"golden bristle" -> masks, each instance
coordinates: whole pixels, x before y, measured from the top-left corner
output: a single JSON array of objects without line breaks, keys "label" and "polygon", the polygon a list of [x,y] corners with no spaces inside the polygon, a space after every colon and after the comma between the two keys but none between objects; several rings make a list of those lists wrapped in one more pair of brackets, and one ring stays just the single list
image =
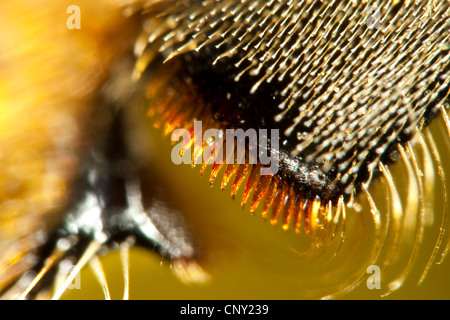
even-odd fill
[{"label": "golden bristle", "polygon": [[268,217],[268,212],[276,196],[277,192],[278,184],[276,181],[278,179],[272,179],[266,196],[264,201],[263,208],[261,214],[264,219]]},{"label": "golden bristle", "polygon": [[311,208],[312,208],[310,199],[305,202],[303,209],[304,211],[304,225],[305,233],[309,235],[311,230]]},{"label": "golden bristle", "polygon": [[[318,162],[326,174],[339,165],[338,171],[327,184],[327,188],[340,191],[331,201],[326,193],[312,194],[311,190],[297,189],[291,181],[280,176],[260,176],[261,164],[201,164],[201,175],[211,166],[209,181],[211,185],[220,181],[220,187],[223,192],[231,182],[231,195],[234,199],[241,189],[242,197],[239,202],[243,208],[248,202],[250,214],[258,212],[273,225],[280,225],[282,230],[306,233],[312,240],[307,252],[324,250],[337,241],[335,256],[342,246],[346,232],[346,208],[358,210],[360,198],[356,192],[360,188],[368,203],[368,211],[373,220],[375,240],[367,261],[384,265],[395,264],[399,250],[403,250],[409,240],[414,247],[409,264],[405,266],[403,275],[391,282],[391,289],[397,289],[409,272],[423,236],[423,228],[431,226],[431,212],[435,169],[442,170],[434,152],[428,151],[425,166],[420,167],[407,141],[400,141],[407,149],[399,151],[407,168],[411,188],[406,194],[406,201],[402,201],[403,192],[390,172],[391,162],[381,162],[388,146],[394,145],[399,134],[422,130],[425,106],[438,97],[443,101],[448,98],[448,72],[446,68],[450,57],[444,48],[448,35],[441,31],[448,27],[443,18],[448,15],[448,2],[443,2],[428,16],[422,6],[424,2],[392,2],[403,7],[393,8],[389,1],[383,1],[388,12],[383,12],[389,25],[380,30],[366,30],[363,22],[370,16],[364,9],[368,2],[320,2],[306,1],[300,10],[307,18],[309,11],[319,13],[310,18],[318,22],[317,29],[309,27],[308,21],[298,37],[294,31],[302,25],[294,23],[290,35],[292,43],[284,42],[278,33],[283,29],[268,17],[280,11],[281,17],[290,16],[294,7],[286,6],[286,12],[281,13],[285,3],[277,2],[268,4],[258,1],[250,1],[258,7],[247,8],[248,2],[233,1],[227,2],[207,1],[198,8],[186,8],[192,15],[169,10],[165,15],[179,18],[179,29],[163,31],[168,41],[160,48],[169,64],[177,61],[184,52],[192,52],[193,57],[208,46],[219,48],[229,44],[231,49],[217,54],[211,67],[232,57],[237,58],[235,80],[238,84],[245,76],[253,81],[250,93],[255,95],[266,83],[288,81],[285,90],[279,90],[281,112],[275,116],[275,122],[292,120],[292,125],[284,129],[288,137],[302,127],[316,126],[314,130],[298,137],[298,146],[288,154],[304,159],[307,164]],[[208,119],[207,129],[212,128],[208,113],[212,110],[222,112],[221,106],[210,108],[204,106],[202,98],[182,97],[180,110],[186,114],[185,123],[177,122],[178,127],[189,127],[188,121]],[[372,177],[377,174],[382,178],[389,201],[383,212],[369,189]],[[441,229],[430,262],[446,255],[449,247],[443,236],[447,231],[447,208],[445,208]],[[246,19],[244,13],[228,24],[227,16],[220,18],[227,11],[226,2],[237,12],[249,12],[250,16]],[[370,178],[365,182],[357,179],[360,167],[367,165]],[[333,24],[339,25],[340,20],[350,21],[341,34],[333,31]],[[210,20],[208,24],[190,10],[206,13]],[[218,115],[216,125],[222,130],[229,124]],[[373,145],[378,147],[370,164],[366,161]],[[304,100],[297,116],[295,100],[299,97]],[[193,162],[201,157],[201,149],[194,150]],[[404,44],[412,44],[411,49],[398,51]],[[441,183],[445,189],[445,176],[440,171]],[[421,67],[431,62],[437,63],[437,67]],[[448,117],[442,107],[445,124],[449,125]],[[440,71],[442,81],[433,82]],[[332,24],[322,22],[323,17],[328,17]],[[424,89],[431,83],[436,87],[432,90]],[[382,249],[384,261],[377,260]],[[269,36],[263,33],[269,33],[270,28],[277,32]],[[352,288],[360,279],[348,283]],[[405,220],[412,220],[411,226],[405,225]],[[254,31],[267,25],[259,34]],[[182,95],[195,94],[195,89]],[[359,153],[352,148],[358,143]],[[429,262],[424,271],[424,276],[430,267]],[[390,128],[396,129],[388,138]],[[260,13],[270,9],[266,16]],[[405,239],[407,233],[412,239]],[[173,122],[169,116],[166,121]]]},{"label": "golden bristle", "polygon": [[215,162],[212,166],[211,172],[209,180],[210,185],[213,186],[214,182],[218,175],[218,174],[223,167],[224,167],[224,163],[219,163]]},{"label": "golden bristle", "polygon": [[257,208],[261,201],[266,195],[269,190],[269,188],[271,181],[272,177],[268,175],[264,175],[259,178],[258,184],[256,185],[251,204],[250,211],[251,213],[255,212],[256,208]]},{"label": "golden bristle", "polygon": [[289,190],[288,200],[284,208],[283,222],[282,226],[283,230],[288,230],[290,226],[291,221],[298,202],[298,196],[295,194],[294,187],[291,186]]},{"label": "golden bristle", "polygon": [[[151,114],[156,118],[156,127],[164,123],[166,137],[177,128],[183,128],[187,130],[185,134],[191,139],[185,139],[180,152],[180,157],[186,152],[191,152],[191,164],[194,168],[196,163],[201,163],[199,175],[203,176],[207,169],[210,168],[209,183],[212,187],[219,178],[220,187],[223,192],[232,180],[230,195],[234,199],[242,185],[245,185],[240,202],[242,207],[250,202],[249,213],[255,213],[262,201],[261,215],[265,220],[271,213],[270,224],[275,225],[281,222],[281,229],[286,231],[293,227],[294,232],[300,233],[302,224],[306,233],[313,237],[327,237],[331,227],[326,227],[335,223],[330,215],[333,212],[331,202],[324,205],[318,196],[314,200],[308,199],[295,187],[285,182],[276,175],[261,175],[261,164],[250,164],[228,163],[237,159],[217,158],[217,155],[225,153],[226,140],[221,141],[221,146],[217,141],[197,142],[202,137],[196,137],[193,121],[189,122],[190,117],[175,114],[184,107],[176,107],[170,99],[157,107],[153,106]],[[198,110],[195,114],[200,122],[208,117]],[[213,152],[206,155],[204,151],[208,148],[214,148]],[[234,155],[238,147],[234,143]],[[207,128],[202,128],[202,135]],[[241,163],[245,159],[239,159]],[[248,153],[244,156],[248,158]]]},{"label": "golden bristle", "polygon": [[247,180],[246,186],[243,194],[241,202],[241,206],[244,207],[247,201],[250,196],[250,194],[253,190],[257,184],[260,175],[259,174],[260,169],[257,165],[252,165],[252,167],[249,178]]},{"label": "golden bristle", "polygon": [[304,202],[308,200],[300,200],[299,198],[298,203],[298,207],[296,213],[294,217],[294,230],[296,233],[300,233],[301,231],[301,222],[302,218],[304,215],[304,207],[305,203]]},{"label": "golden bristle", "polygon": [[239,164],[227,164],[222,180],[221,187],[222,191],[224,191],[230,180],[234,174],[235,174],[239,167]]},{"label": "golden bristle", "polygon": [[282,185],[281,183],[277,191],[277,194],[273,202],[272,207],[272,215],[270,221],[271,225],[276,225],[278,222],[278,218],[281,211],[282,210],[286,200],[287,189],[287,185],[283,183]]},{"label": "golden bristle", "polygon": [[241,164],[238,169],[235,176],[232,186],[231,195],[233,199],[234,199],[241,185],[244,181],[250,169],[251,165],[247,164]]}]

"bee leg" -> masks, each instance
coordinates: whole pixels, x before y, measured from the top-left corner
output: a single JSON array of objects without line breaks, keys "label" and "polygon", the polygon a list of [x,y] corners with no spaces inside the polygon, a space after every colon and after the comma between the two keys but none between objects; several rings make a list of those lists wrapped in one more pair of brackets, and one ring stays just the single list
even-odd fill
[{"label": "bee leg", "polygon": [[[72,202],[60,226],[44,249],[39,259],[41,268],[62,242],[70,244],[59,261],[73,261],[76,272],[71,272],[59,289],[55,297],[59,298],[82,267],[101,252],[119,246],[133,237],[136,244],[156,252],[165,260],[169,261],[175,273],[183,282],[204,282],[208,277],[196,262],[200,253],[189,228],[180,211],[174,208],[165,200],[164,191],[155,175],[151,163],[144,165],[133,160],[129,153],[124,133],[122,112],[116,112],[109,127],[88,152],[80,173],[78,181],[71,196]],[[33,297],[38,292],[45,289],[55,280],[56,273],[47,266],[48,271],[39,283],[34,283],[32,290],[27,288],[27,298]]]}]

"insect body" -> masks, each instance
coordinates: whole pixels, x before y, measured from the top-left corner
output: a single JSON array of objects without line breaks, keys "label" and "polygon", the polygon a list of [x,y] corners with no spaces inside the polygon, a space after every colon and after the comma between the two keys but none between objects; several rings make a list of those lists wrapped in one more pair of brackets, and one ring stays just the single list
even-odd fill
[{"label": "insect body", "polygon": [[[40,220],[46,220],[51,212],[58,213],[59,227],[44,229],[45,241],[35,236],[41,229],[33,225],[23,234],[13,234],[9,238],[20,239],[30,255],[15,241],[9,256],[2,259],[4,279],[0,284],[8,289],[8,298],[20,290],[22,298],[35,294],[45,287],[41,277],[51,277],[50,269],[64,256],[74,257],[79,268],[97,254],[101,247],[119,246],[130,237],[147,247],[158,249],[160,254],[177,265],[178,272],[198,280],[207,278],[196,261],[200,252],[178,211],[160,198],[151,163],[156,155],[145,138],[145,113],[168,135],[178,128],[193,132],[194,121],[202,121],[205,129],[277,129],[280,134],[280,148],[270,150],[277,158],[280,167],[274,175],[260,175],[261,163],[213,163],[209,178],[211,184],[219,182],[222,189],[230,186],[233,199],[240,192],[242,207],[249,203],[251,213],[258,211],[274,225],[280,223],[284,230],[304,231],[311,238],[306,257],[334,247],[331,259],[344,243],[342,227],[347,219],[346,210],[357,205],[355,198],[365,198],[366,206],[363,212],[373,219],[374,239],[364,266],[381,262],[384,269],[396,262],[399,251],[409,251],[411,257],[406,264],[387,284],[387,293],[401,286],[413,265],[431,213],[430,198],[436,183],[433,165],[439,171],[446,206],[445,170],[431,134],[424,128],[438,115],[450,127],[446,109],[449,93],[450,1],[379,1],[373,4],[366,1],[259,1],[255,0],[175,1],[135,1],[123,6],[108,6],[107,17],[126,12],[120,19],[127,28],[120,29],[108,18],[96,27],[93,16],[84,30],[96,35],[79,40],[81,44],[94,47],[90,70],[95,70],[95,57],[104,63],[94,78],[88,80],[87,89],[71,100],[74,106],[59,123],[75,123],[76,131],[59,144],[57,139],[32,148],[38,153],[66,147],[48,157],[55,160],[69,158],[73,165],[50,174],[61,186],[38,212]],[[396,160],[404,164],[409,186],[404,202],[388,167]],[[207,147],[216,146],[216,140],[197,145],[194,139],[187,139],[181,152],[192,151],[192,163],[197,162]],[[384,180],[389,201],[385,208],[374,199],[372,187],[379,180]],[[346,292],[361,282],[365,273],[359,267],[354,276],[345,277],[337,291]],[[11,199],[24,191],[5,179],[3,207],[11,208]],[[442,225],[430,262],[434,260],[445,245],[446,208]],[[13,281],[26,270],[34,268],[39,274],[23,288]],[[17,185],[33,187],[41,184],[29,176],[19,175]],[[73,140],[81,145],[75,150],[67,150],[67,142]],[[422,148],[421,166],[412,145]],[[58,36],[62,39],[75,36],[65,30]],[[56,108],[45,107],[49,114],[61,114]],[[90,106],[82,112],[75,112],[77,105]],[[47,177],[42,167],[34,177]],[[57,298],[73,277],[57,291]],[[85,137],[79,133],[83,127],[89,128]],[[199,171],[204,174],[208,166],[204,162]],[[29,216],[28,209],[21,209],[20,215]],[[30,124],[29,132],[41,132]],[[432,262],[424,267],[423,279]],[[38,247],[47,248],[37,255]],[[118,39],[111,42],[111,33]]]}]

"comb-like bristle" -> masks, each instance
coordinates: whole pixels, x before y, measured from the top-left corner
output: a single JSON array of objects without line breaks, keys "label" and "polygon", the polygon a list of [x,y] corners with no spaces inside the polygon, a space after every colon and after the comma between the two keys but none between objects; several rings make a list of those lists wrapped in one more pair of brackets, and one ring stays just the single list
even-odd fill
[{"label": "comb-like bristle", "polygon": [[278,222],[278,218],[280,214],[287,199],[286,198],[287,192],[287,188],[286,184],[281,184],[278,189],[277,191],[277,195],[276,195],[272,205],[272,215],[270,221],[271,225],[276,225]]},{"label": "comb-like bristle", "polygon": [[154,127],[156,128],[160,128],[163,124],[167,123],[173,111],[170,104],[163,108],[164,111],[158,116],[156,121],[154,123]]},{"label": "comb-like bristle", "polygon": [[[373,150],[388,150],[402,132],[408,138],[426,113],[435,114],[448,95],[449,87],[449,5],[447,1],[436,3],[429,1],[380,1],[372,5],[366,1],[347,2],[325,1],[281,1],[229,0],[225,1],[205,1],[198,5],[188,5],[182,1],[177,1],[159,16],[175,22],[176,26],[162,27],[148,36],[153,40],[159,37],[165,39],[159,49],[167,61],[178,61],[174,58],[191,52],[200,53],[206,50],[215,57],[212,67],[223,62],[235,65],[234,80],[237,86],[243,81],[250,81],[249,92],[251,96],[274,85],[273,98],[278,107],[273,115],[274,125],[281,123],[284,136],[289,142],[291,154],[304,157],[307,162],[314,161],[322,165],[324,172],[336,172],[335,180],[343,185],[347,197],[364,175],[357,175],[370,157],[372,163],[379,161],[385,154]],[[379,9],[377,17],[372,12]]]},{"label": "comb-like bristle", "polygon": [[[298,192],[294,186],[284,183],[279,177],[270,175],[261,175],[261,165],[243,164],[235,163],[227,164],[226,162],[234,159],[227,159],[225,155],[219,162],[216,154],[223,154],[225,150],[226,138],[220,146],[217,141],[203,142],[195,142],[200,138],[195,136],[196,132],[193,123],[186,121],[186,116],[176,114],[182,107],[172,106],[173,100],[168,100],[161,105],[153,106],[151,114],[157,118],[156,125],[164,124],[167,136],[177,128],[184,128],[188,131],[184,134],[191,139],[184,139],[180,152],[180,156],[184,156],[184,152],[191,152],[191,164],[201,163],[200,175],[203,175],[210,166],[209,182],[212,187],[219,178],[220,186],[223,192],[232,180],[230,195],[235,198],[241,186],[245,184],[241,200],[242,208],[250,200],[249,212],[254,213],[262,201],[261,217],[266,218],[271,213],[270,223],[275,226],[281,219],[281,229],[288,230],[292,225],[295,232],[299,233],[303,218],[306,231],[309,235],[312,227],[315,231],[322,224],[326,219],[318,216],[323,210],[319,197],[314,200],[306,200],[303,194]],[[214,147],[214,152],[205,156],[205,149]],[[197,121],[208,117],[197,112]],[[233,148],[236,154],[237,147],[236,142]],[[249,158],[247,152],[244,157]],[[212,165],[208,164],[213,161]]]},{"label": "comb-like bristle", "polygon": [[205,172],[208,167],[208,162],[206,161],[211,159],[209,158],[207,159],[205,159],[205,161],[202,165],[200,169],[200,176],[203,176]]},{"label": "comb-like bristle", "polygon": [[311,209],[311,220],[310,218],[311,228],[314,236],[315,235],[316,235],[319,229],[321,217],[320,216],[323,211],[323,207],[321,202],[320,197],[316,196],[316,197],[312,204]]},{"label": "comb-like bristle", "polygon": [[276,196],[278,188],[278,184],[277,179],[272,179],[266,196],[263,204],[263,208],[261,214],[264,219],[266,219],[268,215],[269,210]]},{"label": "comb-like bristle", "polygon": [[226,167],[222,180],[221,187],[222,191],[225,190],[225,189],[228,184],[230,180],[237,171],[239,166],[239,164],[228,164]]},{"label": "comb-like bristle", "polygon": [[[412,150],[414,136],[441,111],[446,124],[450,127],[444,106],[448,101],[450,90],[450,2],[380,0],[373,4],[367,1],[315,1],[206,0],[196,4],[175,0],[172,6],[158,16],[163,26],[153,33],[149,31],[149,48],[156,45],[167,66],[182,68],[178,75],[184,80],[172,82],[166,78],[170,88],[182,96],[178,113],[187,115],[183,120],[160,110],[158,114],[171,124],[166,124],[165,135],[174,127],[189,128],[192,137],[192,121],[204,121],[205,129],[277,129],[280,133],[279,155],[282,163],[277,174],[263,177],[259,172],[263,164],[240,164],[250,156],[249,150],[244,159],[224,159],[225,163],[213,163],[209,177],[211,186],[219,180],[223,192],[231,182],[231,195],[234,199],[243,186],[241,206],[250,203],[249,212],[256,213],[259,209],[262,217],[285,230],[293,229],[297,233],[304,232],[313,239],[308,254],[317,249],[324,250],[334,241],[339,241],[335,255],[345,239],[346,208],[359,209],[359,191],[365,194],[374,225],[375,241],[369,260],[375,264],[388,234],[392,234],[383,264],[395,263],[398,250],[414,247],[411,251],[411,260],[404,268],[404,274],[392,282],[392,289],[397,289],[412,266],[425,224],[429,225],[434,178],[432,161],[437,162],[436,151],[425,153],[424,167],[420,166]],[[417,184],[402,200],[402,192],[389,172],[397,150],[407,147],[407,155],[402,154],[410,182]],[[386,216],[380,211],[369,187],[375,178],[382,180],[389,199]],[[436,247],[444,247],[445,217]],[[192,163],[200,159],[205,147],[193,150]],[[408,247],[405,233],[410,233],[417,245]],[[361,281],[361,277],[341,289],[346,290]],[[208,165],[203,162],[199,173],[203,175]],[[164,97],[164,93],[154,91],[154,97]],[[434,249],[431,260],[435,260],[438,249]],[[446,175],[440,173],[442,185]],[[229,160],[241,160],[233,164]]]},{"label": "comb-like bristle", "polygon": [[303,208],[304,212],[304,225],[305,233],[309,235],[311,231],[311,214],[312,204],[310,200],[306,200]]},{"label": "comb-like bristle", "polygon": [[218,175],[220,171],[224,166],[224,163],[220,163],[214,162],[214,163],[211,170],[209,181],[210,185],[213,186],[214,182]]},{"label": "comb-like bristle", "polygon": [[241,202],[241,206],[244,207],[246,203],[250,196],[250,194],[254,189],[258,182],[260,176],[259,173],[260,169],[257,165],[252,165],[252,167],[249,178],[247,180],[246,187],[245,187]]},{"label": "comb-like bristle", "polygon": [[268,175],[264,175],[259,178],[258,184],[256,185],[251,204],[250,211],[250,212],[254,213],[261,201],[266,195],[269,189],[272,177]]},{"label": "comb-like bristle", "polygon": [[284,230],[288,230],[290,226],[291,220],[294,213],[297,196],[293,187],[292,186],[289,188],[288,195],[288,199],[284,207],[283,214],[282,229]]},{"label": "comb-like bristle", "polygon": [[294,217],[294,230],[296,233],[300,233],[301,229],[301,222],[304,215],[304,205],[305,205],[304,201],[308,201],[303,199],[298,201],[298,208],[296,213]]},{"label": "comb-like bristle", "polygon": [[231,195],[233,199],[234,199],[241,185],[244,181],[251,167],[251,165],[245,164],[240,164],[235,176],[232,186]]},{"label": "comb-like bristle", "polygon": [[176,111],[174,111],[172,117],[170,117],[168,121],[164,124],[164,130],[163,132],[164,136],[168,136],[170,134],[176,129],[182,126],[185,116],[182,114],[180,114]]}]

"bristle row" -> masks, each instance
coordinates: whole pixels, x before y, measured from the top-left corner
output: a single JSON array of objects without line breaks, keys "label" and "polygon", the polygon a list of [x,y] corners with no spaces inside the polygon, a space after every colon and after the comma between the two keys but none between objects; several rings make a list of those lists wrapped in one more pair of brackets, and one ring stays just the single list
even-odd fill
[{"label": "bristle row", "polygon": [[[368,158],[378,161],[397,140],[400,135],[411,135],[425,114],[436,114],[450,92],[450,52],[447,47],[450,40],[450,1],[402,1],[382,0],[372,3],[368,1],[345,1],[279,0],[275,1],[241,0],[218,1],[208,0],[198,5],[187,5],[183,1],[177,2],[160,16],[171,22],[148,35],[149,47],[160,52],[168,60],[187,52],[199,52],[208,46],[217,56],[213,65],[225,60],[235,65],[237,71],[235,81],[239,83],[245,74],[253,83],[250,94],[255,94],[263,84],[286,83],[285,87],[273,94],[280,103],[274,121],[292,121],[283,129],[286,139],[296,134],[295,147],[290,153],[321,164],[324,172],[338,169],[341,174],[340,183],[347,186],[346,194],[352,193],[354,176],[366,163]],[[162,38],[161,46],[157,41]]]},{"label": "bristle row", "polygon": [[[161,104],[154,103],[148,113],[155,118],[154,125],[158,127],[163,127],[164,135],[169,135],[176,129],[181,128],[185,129],[185,134],[189,135],[190,139],[184,139],[180,148],[180,157],[184,156],[185,151],[191,153],[190,161],[192,166],[200,165],[200,174],[204,175],[209,167],[210,169],[208,179],[211,186],[219,185],[223,192],[228,188],[233,199],[241,193],[240,203],[242,207],[249,206],[249,210],[252,214],[259,211],[262,217],[269,220],[270,224],[274,225],[281,224],[282,230],[288,230],[292,228],[298,233],[303,231],[307,234],[313,235],[334,222],[331,217],[336,208],[331,202],[325,203],[318,194],[314,199],[307,199],[295,186],[284,181],[277,175],[261,175],[262,164],[252,164],[226,163],[229,159],[224,159],[208,164],[214,155],[204,153],[207,148],[214,148],[217,152],[227,144],[224,138],[220,147],[216,145],[216,141],[203,142],[197,145],[194,136],[194,121],[208,121],[207,115],[200,109],[196,110],[195,114],[185,115],[180,102],[174,98],[161,101]],[[234,154],[238,153],[235,141],[234,148]]]}]

